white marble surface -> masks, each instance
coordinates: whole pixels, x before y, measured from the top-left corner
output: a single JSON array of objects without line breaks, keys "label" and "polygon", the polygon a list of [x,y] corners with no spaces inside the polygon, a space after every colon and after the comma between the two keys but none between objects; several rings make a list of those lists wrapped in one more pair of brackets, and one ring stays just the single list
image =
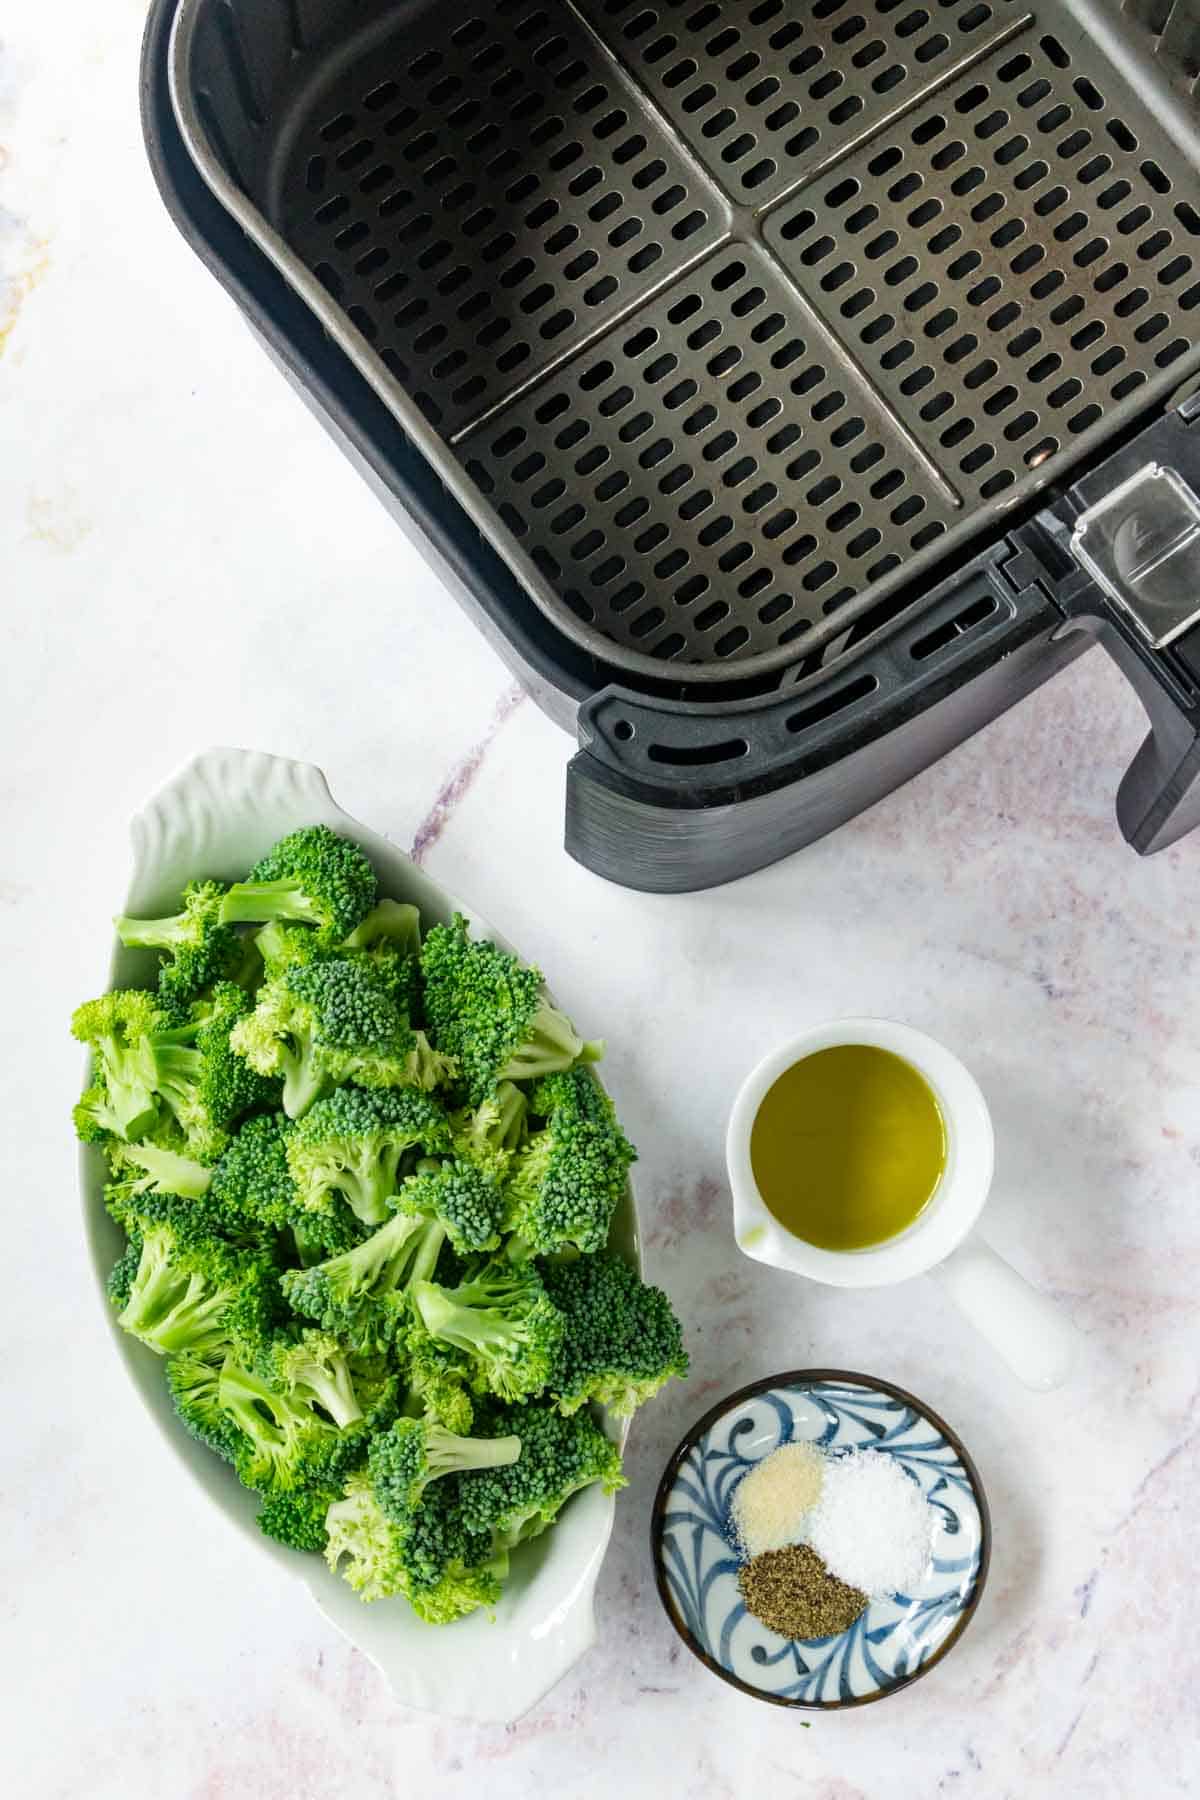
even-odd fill
[{"label": "white marble surface", "polygon": [[[0,1559],[6,1792],[28,1800],[382,1800],[386,1797],[819,1796],[1173,1796],[1196,1786],[1195,1500],[1200,1437],[1196,1305],[1200,1271],[1200,1060],[1196,909],[1200,840],[1141,864],[1120,843],[1111,814],[1115,784],[1142,732],[1135,701],[1098,652],[872,813],[792,861],[713,895],[653,900],[600,884],[560,852],[564,736],[513,693],[505,673],[276,374],[162,212],[143,160],[135,106],[140,0],[5,0],[0,26],[0,584],[3,600],[3,1049],[8,1121]],[[305,1600],[210,1513],[149,1431],[112,1355],[80,1240],[67,1112],[80,1065],[65,1018],[106,967],[106,917],[126,878],[125,820],[146,792],[198,747],[223,740],[318,760],[345,806],[388,833],[542,960],[581,1023],[611,1039],[610,1080],[638,1143],[650,1272],[670,1285],[688,1323],[695,1373],[637,1423],[614,1543],[599,1586],[599,1644],[554,1695],[513,1729],[470,1729],[404,1712]],[[649,1498],[668,1448],[710,1399],[756,1374],[809,1363],[859,1367],[914,1388],[963,1432],[990,1490],[996,1534],[992,1578],[978,1617],[945,1666],[883,1706],[803,1723],[726,1690],[682,1652],[655,1601],[645,1548]],[[723,1115],[741,1073],[779,1035],[838,1010],[892,1013],[941,1035],[971,1062],[995,1107],[1001,1158],[988,1226],[997,1244],[1068,1307],[1086,1338],[1085,1367],[1069,1391],[1038,1399],[1015,1387],[930,1284],[860,1295],[820,1290],[740,1259],[731,1244],[721,1150]]]}]

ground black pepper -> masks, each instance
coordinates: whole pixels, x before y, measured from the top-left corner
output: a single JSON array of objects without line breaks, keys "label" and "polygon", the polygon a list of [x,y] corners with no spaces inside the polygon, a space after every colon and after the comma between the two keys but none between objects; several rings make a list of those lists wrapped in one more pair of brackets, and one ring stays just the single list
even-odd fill
[{"label": "ground black pepper", "polygon": [[784,1637],[802,1641],[836,1635],[847,1629],[866,1609],[869,1597],[830,1574],[824,1562],[809,1545],[791,1545],[782,1549],[764,1552],[748,1561],[739,1572],[739,1586],[749,1612]]}]

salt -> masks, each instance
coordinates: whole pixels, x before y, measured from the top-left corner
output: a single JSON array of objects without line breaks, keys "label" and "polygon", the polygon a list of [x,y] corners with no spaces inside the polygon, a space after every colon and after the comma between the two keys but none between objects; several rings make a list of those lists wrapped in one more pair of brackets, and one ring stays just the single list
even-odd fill
[{"label": "salt", "polygon": [[934,1516],[918,1484],[887,1453],[857,1451],[827,1459],[820,1495],[806,1523],[805,1536],[834,1576],[874,1598],[912,1591],[926,1571],[932,1546]]}]

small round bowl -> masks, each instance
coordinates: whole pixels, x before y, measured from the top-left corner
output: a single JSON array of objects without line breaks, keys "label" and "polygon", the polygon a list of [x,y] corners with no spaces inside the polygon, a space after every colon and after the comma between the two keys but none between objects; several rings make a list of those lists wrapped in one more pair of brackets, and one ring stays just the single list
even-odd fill
[{"label": "small round bowl", "polygon": [[[894,1693],[940,1662],[962,1635],[982,1594],[989,1562],[991,1534],[987,1503],[978,1472],[956,1433],[912,1394],[873,1377],[837,1370],[806,1370],[765,1378],[723,1399],[692,1427],[667,1464],[657,1492],[651,1523],[651,1545],[659,1594],[670,1621],[693,1653],[724,1681],[761,1700],[806,1709],[832,1709],[868,1703]],[[765,1456],[789,1441],[808,1441],[828,1452],[868,1449],[891,1456],[922,1489],[935,1515],[932,1552],[924,1577],[911,1593],[873,1601],[849,1629],[835,1636],[801,1642],[784,1639],[748,1612],[737,1584],[741,1557],[731,1519],[732,1499],[741,1480]]]}]

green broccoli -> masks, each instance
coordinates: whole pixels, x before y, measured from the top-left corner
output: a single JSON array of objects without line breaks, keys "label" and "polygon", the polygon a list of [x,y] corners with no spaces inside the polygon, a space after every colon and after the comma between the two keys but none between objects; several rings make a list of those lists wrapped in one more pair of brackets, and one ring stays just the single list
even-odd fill
[{"label": "green broccoli", "polygon": [[75,1110],[75,1122],[79,1136],[89,1142],[100,1141],[109,1134],[122,1139],[134,1139],[153,1127],[158,1118],[155,1066],[149,1040],[160,1020],[151,996],[138,990],[110,992],[77,1008],[71,1019],[71,1033],[92,1051],[95,1076]]},{"label": "green broccoli", "polygon": [[510,1466],[472,1472],[458,1478],[458,1498],[463,1526],[473,1534],[491,1533],[497,1548],[508,1549],[538,1534],[554,1521],[565,1502],[577,1491],[599,1480],[606,1494],[626,1485],[618,1448],[608,1440],[586,1412],[566,1416],[544,1404],[530,1403],[517,1407],[490,1409],[482,1425],[502,1437],[517,1431],[521,1440],[521,1456]]},{"label": "green broccoli", "polygon": [[663,1290],[642,1283],[633,1269],[616,1252],[603,1251],[595,1255],[541,1265],[546,1292],[565,1319],[566,1328],[559,1345],[548,1386],[563,1413],[573,1413],[591,1399],[622,1417],[628,1417],[673,1376],[686,1377],[689,1365],[678,1321]]},{"label": "green broccoli", "polygon": [[135,1144],[114,1144],[110,1150],[110,1161],[117,1172],[130,1175],[130,1194],[176,1195],[186,1199],[201,1200],[207,1195],[213,1179],[214,1168],[178,1150],[151,1142]]},{"label": "green broccoli", "polygon": [[183,911],[171,917],[152,919],[118,916],[113,922],[122,943],[128,947],[158,949],[170,953],[160,967],[158,980],[160,1005],[171,1014],[184,1013],[191,1002],[214,983],[235,978],[242,970],[245,952],[241,936],[222,920],[222,906],[226,890],[224,882],[208,881],[190,883],[183,891]]},{"label": "green broccoli", "polygon": [[418,908],[383,898],[345,940],[341,949],[364,953],[393,1000],[412,1026],[420,1023],[422,1004],[420,960],[420,924]]},{"label": "green broccoli", "polygon": [[141,1231],[136,1226],[129,1233],[124,1250],[110,1271],[106,1281],[106,1292],[111,1305],[122,1310],[128,1303],[137,1274],[143,1247]]},{"label": "green broccoli", "polygon": [[164,1220],[146,1224],[138,1268],[117,1323],[162,1356],[186,1353],[200,1359],[218,1359],[233,1340],[258,1341],[267,1331],[278,1303],[277,1273],[266,1258],[251,1253],[241,1254],[197,1232],[187,1237],[179,1227]]},{"label": "green broccoli", "polygon": [[525,1139],[528,1108],[526,1096],[510,1081],[501,1081],[477,1109],[456,1114],[453,1121],[455,1150],[459,1156],[501,1183],[507,1179],[514,1156]]},{"label": "green broccoli", "polygon": [[337,1338],[329,1333],[316,1330],[292,1328],[275,1333],[258,1359],[257,1368],[271,1386],[291,1399],[311,1407],[318,1406],[341,1431],[362,1419],[364,1414],[356,1392],[346,1353]]},{"label": "green broccoli", "polygon": [[317,1213],[327,1212],[335,1198],[346,1202],[363,1225],[374,1226],[388,1218],[387,1201],[399,1185],[401,1161],[413,1149],[432,1151],[449,1146],[449,1121],[439,1104],[422,1092],[409,1090],[368,1090],[347,1086],[316,1102],[297,1123],[287,1139],[288,1164],[302,1208]]},{"label": "green broccoli", "polygon": [[497,1601],[507,1566],[507,1555],[494,1549],[490,1532],[470,1533],[464,1528],[452,1489],[455,1478],[438,1483],[402,1524],[388,1518],[377,1499],[367,1470],[352,1473],[341,1498],[328,1512],[326,1560],[367,1601],[403,1593],[420,1617],[431,1623],[445,1623]]},{"label": "green broccoli", "polygon": [[426,1412],[448,1430],[462,1436],[470,1435],[475,1409],[466,1385],[471,1373],[470,1365],[458,1351],[431,1336],[415,1321],[410,1327],[404,1343],[405,1371],[412,1411],[418,1414]]},{"label": "green broccoli", "polygon": [[268,1493],[314,1488],[339,1488],[350,1472],[364,1463],[374,1434],[388,1429],[396,1416],[398,1397],[397,1379],[343,1354],[341,1346],[314,1333],[298,1337],[287,1333],[275,1337],[253,1360],[235,1346],[220,1368],[218,1401],[242,1434],[234,1464],[244,1485]]},{"label": "green broccoli", "polygon": [[417,1216],[395,1215],[359,1245],[322,1263],[284,1273],[282,1280],[283,1293],[297,1314],[310,1319],[360,1353],[387,1351],[409,1322],[409,1287],[434,1271],[445,1240],[443,1225]]},{"label": "green broccoli", "polygon": [[224,1221],[207,1197],[185,1197],[159,1188],[152,1177],[130,1165],[129,1169],[119,1169],[119,1179],[105,1185],[104,1200],[106,1210],[128,1235],[141,1237],[150,1226],[162,1224],[171,1228],[179,1246],[195,1250],[240,1248],[263,1249],[262,1234],[244,1234],[239,1238],[224,1230]]},{"label": "green broccoli", "polygon": [[263,1075],[282,1075],[284,1082],[283,1108],[292,1119],[301,1116],[333,1083],[352,1082],[367,1088],[418,1087],[431,1090],[447,1074],[446,1060],[431,1050],[423,1034],[412,1030],[365,957],[325,956],[306,964],[291,964],[261,987],[255,1011],[237,1023],[232,1035],[233,1048]]},{"label": "green broccoli", "polygon": [[288,1165],[287,1138],[292,1126],[283,1113],[255,1115],[245,1121],[222,1155],[214,1171],[208,1200],[218,1215],[221,1228],[235,1235],[254,1232],[258,1228],[279,1232],[290,1229],[301,1261],[317,1261],[353,1247],[364,1234],[350,1210],[337,1196],[331,1195],[327,1206],[319,1214],[303,1207]]},{"label": "green broccoli", "polygon": [[279,1106],[280,1092],[278,1082],[252,1069],[231,1046],[231,1034],[238,1021],[253,1012],[254,1000],[242,987],[230,981],[215,984],[208,998],[195,1006],[192,1016],[196,1026],[195,1046],[201,1058],[197,1083],[197,1099],[205,1117],[217,1128],[228,1129],[251,1110]]},{"label": "green broccoli", "polygon": [[489,1392],[507,1400],[520,1400],[543,1391],[557,1356],[563,1329],[563,1318],[548,1299],[540,1277],[533,1265],[493,1262],[482,1265],[456,1288],[447,1290],[428,1280],[413,1284],[412,1301],[420,1325],[431,1336],[452,1347],[465,1358],[470,1368],[469,1385],[478,1394]]},{"label": "green broccoli", "polygon": [[282,1231],[300,1211],[287,1163],[286,1146],[287,1119],[281,1114],[263,1113],[247,1119],[227,1145],[211,1174],[210,1199],[232,1226],[258,1225]]},{"label": "green broccoli", "polygon": [[400,1594],[405,1587],[404,1544],[401,1532],[386,1518],[376,1500],[368,1472],[362,1470],[351,1473],[341,1498],[329,1507],[326,1519],[326,1561],[335,1573],[340,1572],[365,1602]]},{"label": "green broccoli", "polygon": [[78,1009],[73,1021],[74,1033],[93,1045],[99,1078],[76,1108],[76,1128],[87,1141],[103,1141],[108,1134],[130,1142],[159,1133],[174,1120],[199,1161],[218,1155],[235,1120],[251,1106],[262,1102],[272,1091],[230,1048],[230,1029],[250,1004],[242,988],[222,982],[209,1000],[191,1008],[189,1017],[181,1021],[156,1008],[150,996],[139,992],[114,993]]},{"label": "green broccoli", "polygon": [[348,1251],[361,1242],[366,1234],[348,1207],[338,1201],[332,1213],[317,1215],[301,1211],[293,1220],[290,1229],[291,1244],[294,1254],[285,1256],[285,1260],[303,1270]]},{"label": "green broccoli", "polygon": [[263,967],[265,980],[283,973],[289,967],[315,961],[325,954],[317,933],[307,926],[272,922],[255,933],[252,940]]},{"label": "green broccoli", "polygon": [[223,924],[293,921],[316,927],[322,943],[333,945],[355,929],[371,910],[377,898],[377,881],[373,867],[360,849],[322,824],[288,833],[251,871],[247,880],[233,884],[222,899]]},{"label": "green broccoli", "polygon": [[235,1458],[236,1472],[245,1486],[264,1492],[315,1485],[335,1479],[343,1434],[305,1400],[282,1393],[234,1352],[229,1352],[221,1366],[218,1383],[218,1403],[241,1433]]},{"label": "green broccoli", "polygon": [[520,1457],[521,1445],[519,1436],[475,1438],[451,1433],[435,1419],[400,1417],[388,1431],[373,1438],[367,1460],[375,1493],[387,1517],[405,1524],[412,1510],[421,1504],[428,1483],[448,1475],[474,1469],[492,1468],[513,1463]]},{"label": "green broccoli", "polygon": [[425,938],[421,956],[426,1018],[432,1041],[456,1065],[458,1079],[468,1104],[479,1107],[501,1079],[520,1080],[571,1067],[580,1059],[596,1060],[603,1047],[583,1042],[567,1018],[544,999],[541,974],[490,942],[470,940],[466,919],[457,914],[450,926],[435,926]]},{"label": "green broccoli", "polygon": [[385,898],[380,900],[343,941],[343,948],[369,951],[381,944],[387,943],[404,955],[418,955],[421,947],[420,916],[416,906]]},{"label": "green broccoli", "polygon": [[507,1207],[499,1181],[471,1163],[456,1159],[405,1179],[394,1205],[398,1212],[438,1218],[445,1226],[451,1245],[461,1253],[489,1251],[499,1247]]},{"label": "green broccoli", "polygon": [[219,1400],[220,1365],[189,1354],[177,1354],[168,1358],[166,1364],[167,1383],[176,1414],[191,1435],[227,1462],[234,1463],[248,1450],[247,1441]]},{"label": "green broccoli", "polygon": [[573,1246],[586,1253],[596,1252],[606,1243],[613,1213],[626,1188],[628,1168],[637,1155],[619,1127],[609,1098],[586,1068],[545,1077],[534,1089],[530,1103],[533,1112],[547,1121],[514,1164],[508,1189],[512,1229],[535,1251],[548,1254]]},{"label": "green broccoli", "polygon": [[283,1490],[265,1495],[255,1521],[263,1533],[289,1548],[300,1551],[323,1552],[327,1545],[326,1517],[331,1506],[342,1498],[342,1488],[323,1484],[315,1487]]}]

